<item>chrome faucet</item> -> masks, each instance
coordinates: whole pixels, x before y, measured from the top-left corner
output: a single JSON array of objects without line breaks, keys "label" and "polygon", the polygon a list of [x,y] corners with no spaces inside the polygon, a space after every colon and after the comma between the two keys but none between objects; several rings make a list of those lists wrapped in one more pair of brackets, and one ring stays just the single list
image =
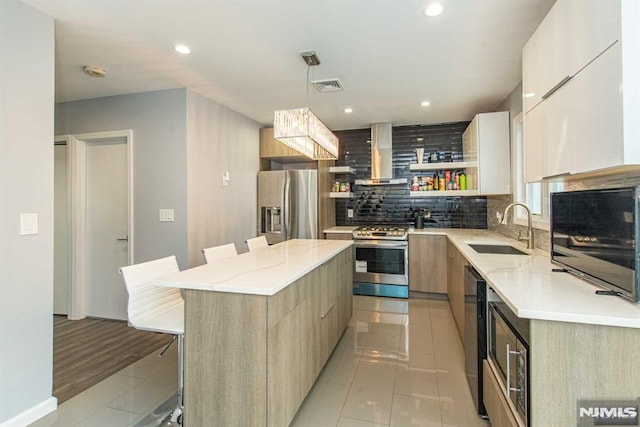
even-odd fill
[{"label": "chrome faucet", "polygon": [[528,226],[527,236],[522,237],[519,232],[518,240],[527,241],[527,249],[534,249],[534,237],[532,223],[532,217],[530,208],[526,204],[518,202],[515,202],[508,205],[505,209],[501,216],[500,224],[507,225],[507,212],[515,206],[520,206],[524,208],[527,212],[527,216]]}]

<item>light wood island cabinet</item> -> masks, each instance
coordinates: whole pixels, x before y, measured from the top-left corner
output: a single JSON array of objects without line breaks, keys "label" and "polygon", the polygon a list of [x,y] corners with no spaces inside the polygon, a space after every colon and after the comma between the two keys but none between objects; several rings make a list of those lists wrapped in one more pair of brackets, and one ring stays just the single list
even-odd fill
[{"label": "light wood island cabinet", "polygon": [[212,425],[273,426],[286,426],[290,423],[348,324],[352,313],[352,274],[353,250],[348,247],[273,295],[260,295],[185,289],[186,318],[185,327],[185,425],[198,426]]},{"label": "light wood island cabinet", "polygon": [[447,240],[446,236],[440,235],[429,235],[409,234],[409,290],[429,293],[434,293],[447,294],[447,264],[444,260],[447,252]]}]

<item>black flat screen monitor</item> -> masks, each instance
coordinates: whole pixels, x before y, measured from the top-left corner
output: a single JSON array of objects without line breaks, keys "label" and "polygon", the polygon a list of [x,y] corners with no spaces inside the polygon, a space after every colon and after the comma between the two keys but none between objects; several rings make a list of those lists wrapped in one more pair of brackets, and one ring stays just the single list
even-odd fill
[{"label": "black flat screen monitor", "polygon": [[551,261],[574,275],[636,302],[640,299],[637,243],[638,239],[639,186],[627,188],[605,189],[555,193],[551,194]]}]

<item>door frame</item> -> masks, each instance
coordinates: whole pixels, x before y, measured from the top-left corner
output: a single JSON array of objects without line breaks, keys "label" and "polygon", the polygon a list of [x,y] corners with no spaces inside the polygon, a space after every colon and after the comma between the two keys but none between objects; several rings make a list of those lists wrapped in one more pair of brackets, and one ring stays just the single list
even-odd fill
[{"label": "door frame", "polygon": [[[71,228],[72,224],[71,215],[71,169],[69,163],[69,155],[71,135],[56,135],[54,138],[54,145],[65,145],[67,148],[66,152],[67,162],[66,174],[67,180],[66,191],[67,195],[66,199],[67,209],[67,216],[66,220],[67,224],[67,246],[68,250],[67,259],[71,261]],[[70,319],[71,307],[71,292],[72,286],[69,282],[67,292],[67,315]],[[67,277],[71,280],[71,262],[66,266],[67,272]]]},{"label": "door frame", "polygon": [[68,318],[74,320],[85,318],[87,305],[86,299],[87,251],[87,174],[86,155],[87,145],[94,141],[99,140],[117,138],[125,138],[127,146],[127,197],[128,205],[127,209],[128,217],[128,264],[133,264],[134,238],[134,232],[133,217],[134,213],[133,192],[133,130],[123,130],[67,135],[68,163],[68,173],[70,208],[70,220],[71,272],[70,301]]}]

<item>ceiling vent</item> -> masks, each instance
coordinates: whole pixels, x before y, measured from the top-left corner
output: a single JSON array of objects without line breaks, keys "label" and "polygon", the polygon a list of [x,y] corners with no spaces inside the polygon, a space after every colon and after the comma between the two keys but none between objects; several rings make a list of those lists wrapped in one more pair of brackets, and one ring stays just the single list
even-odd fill
[{"label": "ceiling vent", "polygon": [[320,92],[329,92],[342,91],[345,89],[339,79],[335,78],[334,79],[316,80],[311,82],[316,88]]}]

